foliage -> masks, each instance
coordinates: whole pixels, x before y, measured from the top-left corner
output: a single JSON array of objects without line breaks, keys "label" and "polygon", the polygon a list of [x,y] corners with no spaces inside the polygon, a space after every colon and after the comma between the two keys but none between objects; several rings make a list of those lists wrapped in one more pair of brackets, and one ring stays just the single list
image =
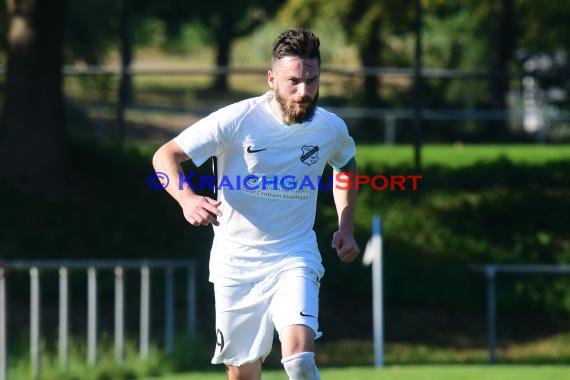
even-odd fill
[{"label": "foliage", "polygon": [[[564,73],[568,71],[568,62],[567,23],[563,25],[567,11],[554,4],[544,11],[535,1],[520,0],[488,2],[465,0],[450,2],[435,0],[421,2],[423,9],[423,63],[425,67],[463,70],[474,73],[497,72],[507,70],[517,72],[530,71],[541,78],[540,87],[544,92],[537,96],[546,98],[546,102],[562,109],[567,108],[567,99],[570,86]],[[414,2],[373,2],[361,0],[338,2],[315,0],[306,1],[290,0],[280,13],[282,20],[298,19],[300,23],[315,25],[318,20],[324,20],[330,24],[341,25],[349,43],[357,47],[361,66],[413,67],[415,58],[414,11]],[[517,99],[517,82],[513,80],[508,84],[499,77],[495,78],[483,75],[474,75],[464,78],[424,78],[422,96],[423,105],[428,108],[502,109],[506,107],[505,98]],[[413,95],[410,80],[392,90],[386,82],[375,84],[368,76],[361,92],[364,96],[352,97],[358,104],[381,105],[374,99],[375,92],[371,88],[378,87],[384,97],[380,100],[389,105],[401,105],[396,96],[410,100]],[[459,133],[480,138],[500,138],[507,126],[497,122],[492,126],[478,125],[475,129],[472,122],[458,125]],[[512,13],[504,15],[496,9],[512,3]],[[438,124],[426,121],[424,125],[431,129]],[[367,121],[368,128],[373,125],[371,121]],[[374,38],[379,38],[380,42],[374,42]],[[559,39],[556,35],[566,36]],[[392,97],[392,91],[398,95]]]},{"label": "foliage", "polygon": [[[107,333],[103,331],[98,344],[97,361],[94,366],[90,366],[86,361],[87,356],[86,343],[83,338],[71,338],[69,344],[67,369],[62,369],[58,354],[58,348],[53,336],[46,334],[41,351],[41,380],[133,380],[142,378],[163,376],[168,373],[177,372],[203,370],[209,368],[209,360],[211,355],[209,342],[200,334],[190,339],[184,333],[175,338],[174,350],[171,355],[167,355],[158,344],[151,342],[147,359],[140,357],[136,339],[126,338],[124,356],[121,363],[116,362],[114,345]],[[28,379],[31,369],[29,355],[29,338],[24,335],[10,339],[9,354],[9,379]]]},{"label": "foliage", "polygon": [[[97,363],[93,366],[86,364],[86,342],[79,340],[72,340],[69,348],[68,369],[62,369],[58,356],[56,347],[49,348],[42,346],[42,357],[40,366],[42,380],[131,380],[143,378],[160,376],[172,371],[172,364],[156,346],[150,346],[149,355],[146,360],[139,357],[136,344],[130,341],[125,345],[125,358],[120,364],[115,361],[113,345],[105,339],[99,346]],[[9,379],[29,379],[31,368],[27,350],[23,350],[20,352],[11,350],[9,357]],[[22,342],[17,346],[25,346]]]},{"label": "foliage", "polygon": [[208,30],[199,22],[195,21],[193,22],[185,23],[181,28],[179,35],[168,39],[165,44],[168,52],[179,54],[189,53],[197,51],[206,47],[208,43]]},{"label": "foliage", "polygon": [[[142,156],[134,149],[122,155],[117,154],[111,144],[96,145],[86,140],[74,144],[71,153],[73,164],[69,178],[70,188],[64,199],[52,201],[19,193],[7,187],[3,188],[15,203],[22,202],[23,210],[6,203],[3,207],[6,216],[15,216],[25,209],[24,214],[33,213],[34,218],[21,220],[21,225],[9,234],[2,234],[3,252],[13,252],[10,257],[31,258],[51,255],[70,258],[151,256],[155,252],[173,252],[173,255],[186,256],[185,246],[200,247],[190,243],[193,239],[210,235],[207,230],[197,230],[197,234],[179,238],[177,231],[184,225],[166,195],[149,189],[147,178],[153,171],[149,156]],[[150,245],[139,237],[154,235],[154,243]],[[28,239],[30,230],[38,231],[34,238]],[[49,231],[37,227],[41,225],[50,226],[54,229]],[[151,197],[157,203],[147,204]],[[104,234],[107,238],[101,239]]]},{"label": "foliage", "polygon": [[556,2],[550,3],[545,7],[535,1],[529,0],[516,0],[518,12],[517,23],[517,33],[520,43],[519,48],[523,48],[532,53],[538,53],[542,52],[552,55],[561,50],[567,51],[570,44],[570,27],[567,22],[570,12],[569,8],[560,3]]},{"label": "foliage", "polygon": [[86,0],[81,2],[75,1],[67,1],[65,25],[64,62],[70,62],[81,61],[91,64],[99,63],[105,59],[110,50],[117,46],[118,26],[118,11],[117,2],[113,0]]},{"label": "foliage", "polygon": [[[319,20],[326,20],[330,23],[340,23],[352,42],[358,46],[363,46],[370,40],[370,35],[384,31],[390,31],[394,33],[403,32],[411,27],[413,20],[413,1],[394,1],[380,2],[365,0],[355,0],[340,2],[334,2],[319,0],[289,0],[285,7],[280,10],[279,18],[296,21],[302,25],[307,25]],[[373,29],[377,18],[381,19],[382,30]]]},{"label": "foliage", "polygon": [[[413,19],[413,2],[409,0],[403,1],[388,1],[380,2],[368,0],[355,0],[339,2],[317,0],[303,1],[291,0],[280,10],[280,19],[295,19],[301,25],[310,25],[316,21],[321,20],[340,25],[345,32],[349,42],[356,46],[361,67],[373,67],[386,66],[386,41],[393,36],[401,36],[405,31],[409,30]],[[380,102],[378,78],[372,75],[364,77],[362,97],[357,101],[361,104],[369,106],[378,106]]]},{"label": "foliage", "polygon": [[[565,225],[565,212],[570,206],[567,201],[570,190],[569,178],[566,174],[570,168],[567,153],[560,149],[561,160],[532,164],[512,161],[506,157],[486,160],[454,168],[447,165],[425,164],[418,191],[375,191],[368,185],[359,192],[359,241],[367,241],[365,230],[369,225],[373,213],[381,213],[384,225],[385,259],[385,294],[390,328],[386,333],[388,339],[410,339],[414,336],[426,338],[427,319],[443,326],[432,328],[443,338],[441,331],[477,336],[476,324],[460,322],[464,316],[483,314],[485,302],[483,275],[470,271],[470,264],[486,262],[567,263],[570,258],[570,246]],[[543,276],[502,276],[498,291],[501,318],[505,318],[506,325],[500,328],[511,333],[522,330],[528,335],[532,330],[539,336],[557,325],[553,322],[531,329],[523,327],[539,313],[547,320],[564,319],[569,312],[570,288],[568,278]],[[318,214],[317,225],[325,266],[330,274],[325,275],[322,299],[323,311],[321,315],[323,329],[336,337],[355,337],[363,330],[344,325],[342,329],[335,328],[337,319],[355,319],[353,312],[370,303],[369,269],[354,265],[347,268],[338,265],[334,253],[328,249],[328,240],[334,228],[334,210]],[[383,148],[377,147],[376,164],[361,165],[361,172],[370,176],[381,174],[386,176],[416,174],[411,165],[383,163]],[[403,317],[407,310],[414,310],[423,321],[416,331]],[[346,285],[350,284],[351,296],[339,298]],[[356,326],[369,325],[369,316],[365,315]],[[457,159],[447,156],[446,162],[456,163],[462,155],[458,150]],[[330,204],[330,198],[322,197],[323,204]],[[508,317],[517,315],[516,322]]]},{"label": "foliage", "polygon": [[[481,15],[466,7],[462,7],[454,3],[456,8],[452,11],[446,11],[439,8],[427,9],[424,18],[424,33],[423,37],[425,54],[424,63],[426,67],[452,68],[468,71],[476,71],[486,66],[485,55],[488,45],[485,39],[475,37],[480,35]],[[423,98],[427,107],[461,107],[476,108],[488,95],[486,86],[483,81],[471,81],[438,79],[430,80],[426,79],[425,82],[429,89],[429,94]],[[407,62],[412,62],[413,52],[411,48],[413,44],[409,40],[407,55]]]},{"label": "foliage", "polygon": [[[380,212],[385,225],[387,302],[394,309],[417,309],[445,311],[478,315],[484,302],[483,277],[468,270],[468,264],[488,261],[515,262],[564,263],[570,261],[570,245],[564,228],[570,190],[567,149],[560,149],[558,159],[525,163],[502,158],[478,162],[466,161],[460,166],[429,164],[423,169],[418,191],[376,191],[366,186],[360,192],[356,233],[362,247],[369,237],[369,224],[373,213]],[[65,199],[48,201],[21,193],[6,187],[1,188],[3,217],[0,239],[3,258],[134,258],[162,256],[199,258],[201,262],[201,281],[206,281],[210,230],[188,228],[172,200],[165,194],[150,189],[146,181],[151,172],[150,155],[154,148],[130,149],[119,157],[111,147],[80,140],[75,142],[72,154],[74,166],[72,191]],[[329,246],[336,219],[330,193],[325,191],[319,196],[320,208],[315,226],[327,271],[324,281],[322,323],[332,338],[355,336],[364,333],[358,326],[370,324],[369,314],[362,313],[360,323],[335,327],[343,314],[366,308],[370,301],[370,270],[357,263],[346,266],[339,263]],[[541,314],[557,319],[567,315],[570,286],[564,278],[543,279],[511,278],[498,288],[499,303],[504,314],[541,310]],[[411,164],[382,163],[382,148],[377,147],[377,156],[368,155],[369,163],[361,162],[362,174],[414,174]],[[405,335],[407,327],[401,318],[389,333],[395,339]],[[448,155],[442,161],[461,163],[461,151],[456,151],[458,159]],[[204,288],[201,300],[206,306],[210,299]],[[347,291],[346,284],[351,284],[349,297],[337,297]],[[190,165],[187,170],[197,170]]]}]

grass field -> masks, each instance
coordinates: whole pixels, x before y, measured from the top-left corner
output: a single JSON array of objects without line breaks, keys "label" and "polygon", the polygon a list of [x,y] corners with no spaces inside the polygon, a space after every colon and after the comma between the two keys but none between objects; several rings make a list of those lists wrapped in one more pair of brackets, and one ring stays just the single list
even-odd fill
[{"label": "grass field", "polygon": [[[505,365],[495,366],[477,365],[417,366],[412,365],[408,366],[389,366],[382,369],[367,368],[321,369],[321,376],[323,380],[552,380],[563,380],[570,379],[570,366],[553,366]],[[226,376],[222,373],[200,372],[196,373],[172,375],[156,378],[162,380],[223,380]],[[284,371],[274,371],[265,371],[261,380],[288,380]]]},{"label": "grass field", "polygon": [[[483,145],[469,144],[423,144],[421,152],[423,166],[437,165],[452,168],[456,168],[473,165],[477,163],[493,161],[502,158],[508,159],[514,163],[529,164],[542,164],[548,162],[565,160],[570,159],[570,145],[566,144],[560,145],[537,145],[527,144],[497,145],[487,144]],[[414,165],[414,149],[412,145],[358,144],[357,149],[357,160],[359,165],[375,164],[396,165]],[[138,142],[130,145],[144,155],[151,155],[161,143],[155,142]]]},{"label": "grass field", "polygon": [[[422,165],[442,165],[447,167],[454,168],[471,165],[482,162],[505,158],[517,163],[540,164],[551,161],[570,159],[570,145],[564,145],[477,145],[466,145],[459,143],[455,144],[426,144],[421,148]],[[373,163],[379,163],[391,165],[400,164],[414,164],[414,151],[413,146],[394,145],[390,146],[382,145],[364,145],[357,146],[357,161],[362,164]]]}]

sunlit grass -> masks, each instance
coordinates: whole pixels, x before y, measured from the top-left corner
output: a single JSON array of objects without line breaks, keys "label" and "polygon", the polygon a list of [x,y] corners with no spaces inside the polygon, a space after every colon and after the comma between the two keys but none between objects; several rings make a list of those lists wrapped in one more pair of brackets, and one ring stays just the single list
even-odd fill
[{"label": "sunlit grass", "polygon": [[[438,165],[455,168],[472,165],[482,161],[490,162],[502,158],[508,159],[514,163],[540,164],[552,161],[570,160],[570,145],[465,145],[459,148],[452,145],[437,145],[427,144],[422,147],[422,164],[427,166],[432,165]],[[387,146],[380,144],[357,145],[357,163],[364,166],[368,164],[401,165],[413,166],[414,160],[414,148],[410,145],[399,145]],[[130,145],[141,151],[147,153],[157,148],[157,142],[135,142]],[[191,118],[191,116],[178,115],[178,121],[182,123]],[[133,118],[139,117],[136,112],[132,112]],[[154,115],[158,119],[160,115]],[[173,124],[174,129],[177,124]]]},{"label": "sunlit grass", "polygon": [[[41,362],[39,366],[40,379],[45,380],[95,380],[112,379],[116,380],[127,379],[137,379],[148,376],[158,376],[172,371],[172,365],[156,346],[151,346],[148,358],[144,359],[139,356],[136,344],[130,341],[126,343],[124,357],[121,363],[116,362],[114,349],[106,339],[100,346],[97,353],[97,362],[92,365],[87,363],[86,342],[74,339],[70,343],[67,366],[63,367],[55,347],[48,350],[44,344],[42,351]],[[9,368],[7,374],[9,380],[28,380],[33,378],[31,363],[29,357],[24,350],[20,355],[9,355]],[[19,347],[24,345],[18,342]]]},{"label": "sunlit grass", "polygon": [[[531,144],[525,145],[490,145],[484,144],[480,145],[454,144],[424,144],[421,150],[421,159],[422,165],[440,165],[455,168],[474,164],[480,161],[491,161],[503,158],[519,163],[539,164],[551,161],[570,159],[570,145],[535,145]],[[375,163],[391,165],[400,164],[414,165],[414,145],[384,145],[380,144],[370,145],[364,144],[357,147],[357,158],[360,163]]]},{"label": "sunlit grass", "polygon": [[[441,366],[411,365],[413,366],[387,366],[381,369],[367,368],[327,368],[321,369],[321,378],[329,380],[526,380],[567,379],[570,368],[563,366],[531,366],[527,365],[507,366],[503,365],[491,366],[482,365],[462,366],[457,365]],[[199,372],[160,377],[160,380],[221,380],[226,379],[225,373]],[[286,372],[274,370],[263,372],[262,380],[287,380]]]}]

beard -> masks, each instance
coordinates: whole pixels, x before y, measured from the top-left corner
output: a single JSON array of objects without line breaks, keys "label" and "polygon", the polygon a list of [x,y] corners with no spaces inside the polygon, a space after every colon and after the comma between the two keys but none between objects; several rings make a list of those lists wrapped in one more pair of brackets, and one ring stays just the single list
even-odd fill
[{"label": "beard", "polygon": [[311,119],[314,114],[319,96],[319,92],[316,93],[314,97],[306,96],[301,98],[297,97],[291,97],[287,99],[281,95],[277,88],[275,92],[276,99],[282,109],[284,122],[288,125],[294,124],[295,123],[300,124]]}]

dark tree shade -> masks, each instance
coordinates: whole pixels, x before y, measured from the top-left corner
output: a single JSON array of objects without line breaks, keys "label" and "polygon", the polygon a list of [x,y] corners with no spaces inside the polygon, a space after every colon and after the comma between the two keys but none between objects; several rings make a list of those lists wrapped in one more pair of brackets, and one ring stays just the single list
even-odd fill
[{"label": "dark tree shade", "polygon": [[64,182],[66,155],[65,123],[62,90],[62,41],[65,0],[23,0],[19,1],[7,1],[8,31],[8,55],[6,71],[5,101],[0,128],[0,179],[9,184],[44,193],[56,192],[61,189]]}]

